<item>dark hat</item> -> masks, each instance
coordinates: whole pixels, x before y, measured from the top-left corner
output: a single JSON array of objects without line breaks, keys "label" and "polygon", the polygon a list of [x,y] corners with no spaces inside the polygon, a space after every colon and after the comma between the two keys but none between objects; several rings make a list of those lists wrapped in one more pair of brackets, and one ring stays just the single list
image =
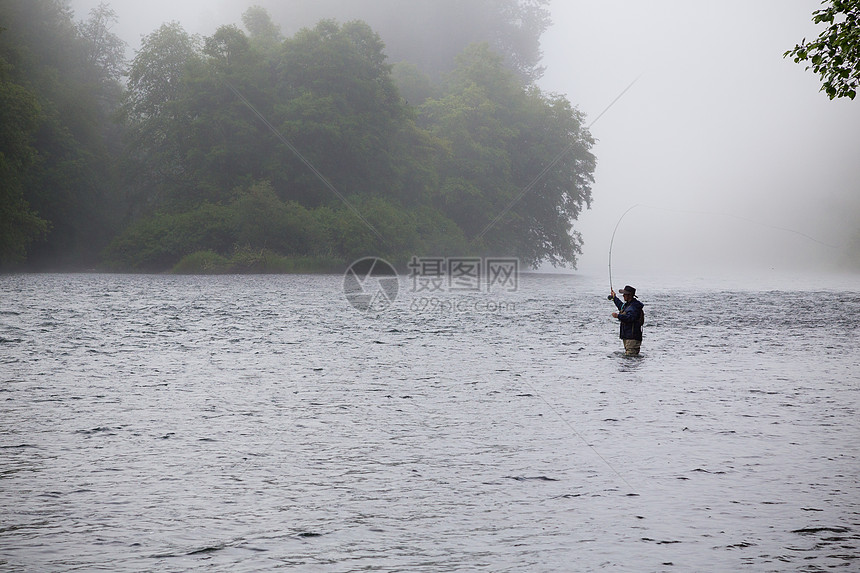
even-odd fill
[{"label": "dark hat", "polygon": [[619,291],[619,294],[629,294],[633,296],[635,296],[636,290],[634,287],[628,285]]}]

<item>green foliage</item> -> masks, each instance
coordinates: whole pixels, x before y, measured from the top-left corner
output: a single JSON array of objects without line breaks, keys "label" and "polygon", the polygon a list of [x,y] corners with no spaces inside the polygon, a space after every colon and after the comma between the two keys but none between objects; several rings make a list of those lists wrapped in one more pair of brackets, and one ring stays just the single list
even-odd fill
[{"label": "green foliage", "polygon": [[195,67],[202,65],[202,56],[199,50],[199,40],[187,34],[177,22],[164,25],[144,38],[141,47],[131,64],[129,71],[128,88],[124,98],[121,116],[126,126],[129,157],[127,172],[130,176],[131,200],[136,208],[163,208],[175,202],[182,206],[182,194],[195,187],[192,175],[188,173],[185,157],[189,147],[188,139],[194,115],[182,105],[183,99],[188,97],[186,90],[188,78]]},{"label": "green foliage", "polygon": [[[414,220],[416,237],[414,248],[403,255],[412,256],[444,257],[451,256],[467,256],[477,254],[475,247],[469,244],[461,228],[451,219],[445,216],[441,211],[430,206],[420,206],[411,214]],[[398,257],[398,262],[402,261],[404,257]]]},{"label": "green foliage", "polygon": [[190,66],[199,58],[199,41],[186,33],[178,22],[172,22],[163,25],[157,30],[144,38],[141,46],[129,69],[128,90],[125,105],[125,114],[132,123],[140,123],[176,119],[171,104],[178,99],[182,93],[184,77],[189,73]]},{"label": "green foliage", "polygon": [[203,250],[186,255],[177,263],[173,267],[171,272],[175,274],[224,274],[229,272],[230,268],[230,263],[227,258],[211,250]]},{"label": "green foliage", "polygon": [[[395,166],[403,151],[393,146],[394,138],[405,125],[407,113],[392,79],[381,39],[363,22],[350,22],[341,26],[327,19],[312,29],[304,29],[284,43],[278,67],[278,103],[273,110],[274,122],[286,137],[296,145],[313,165],[344,193],[385,193],[396,187]],[[326,201],[330,196],[317,179],[293,157],[289,163],[298,176],[288,183],[294,198],[308,204],[319,203],[319,195],[324,192]]]},{"label": "green foliage", "polygon": [[346,266],[344,261],[335,258],[317,257],[289,257],[264,249],[253,251],[247,248],[238,248],[229,258],[211,251],[200,251],[184,256],[170,271],[175,274],[256,274],[341,272]]},{"label": "green foliage", "polygon": [[311,212],[294,201],[281,202],[269,182],[254,184],[247,192],[242,192],[232,205],[232,209],[236,231],[236,239],[239,244],[268,248],[281,253],[294,255],[311,253],[326,239],[319,229]]},{"label": "green foliage", "polygon": [[256,5],[249,8],[243,13],[242,18],[243,23],[250,36],[251,42],[257,50],[264,53],[273,52],[276,48],[284,39],[280,29],[272,20],[268,12],[262,7]]},{"label": "green foliage", "polygon": [[362,214],[363,218],[379,232],[383,239],[374,234],[367,225],[350,210],[343,207],[334,210],[320,209],[317,214],[329,240],[327,250],[346,260],[354,260],[368,256],[380,256],[396,264],[405,263],[412,255],[441,256],[452,256],[475,252],[468,242],[457,224],[438,210],[427,205],[407,209],[395,201],[377,196],[350,197],[351,204]]},{"label": "green foliage", "polygon": [[499,0],[493,3],[497,11],[494,19],[490,19],[490,29],[495,31],[489,34],[494,48],[505,57],[506,64],[518,74],[521,79],[530,82],[542,77],[544,69],[539,63],[542,55],[540,48],[540,37],[551,23],[547,0]]},{"label": "green foliage", "polygon": [[29,90],[8,80],[7,64],[0,55],[0,111],[0,164],[0,246],[0,265],[19,263],[25,260],[28,248],[33,242],[44,238],[48,229],[48,223],[34,212],[24,197],[24,179],[27,171],[36,161],[36,151],[31,145],[36,126],[39,109],[35,95]]},{"label": "green foliage", "polygon": [[436,86],[432,81],[416,64],[409,62],[399,62],[392,67],[392,78],[396,85],[400,93],[408,105],[415,106],[419,106],[424,103],[431,97],[437,97],[438,95]]},{"label": "green foliage", "polygon": [[[0,4],[0,20],[6,28],[0,35],[0,56],[4,97],[21,102],[22,94],[27,93],[30,126],[14,128],[30,150],[23,161],[17,147],[14,174],[3,173],[4,192],[14,195],[4,199],[3,214],[13,213],[14,226],[8,227],[0,251],[15,253],[11,259],[20,259],[26,255],[30,264],[55,266],[62,264],[90,265],[113,231],[113,220],[118,203],[117,132],[110,117],[117,105],[121,88],[116,79],[123,62],[115,51],[111,63],[105,57],[115,36],[95,33],[100,24],[102,33],[110,18],[110,11],[95,12],[89,23],[76,25],[65,2],[58,0],[6,0]],[[10,114],[0,122],[21,121],[22,107],[10,104]]]},{"label": "green foliage", "polygon": [[[562,97],[545,95],[528,82],[540,70],[524,45],[500,51],[498,42],[476,44],[463,52],[443,82],[433,81],[418,67],[407,62],[391,67],[381,37],[365,23],[322,21],[285,39],[264,9],[254,6],[243,15],[245,30],[226,24],[204,39],[191,36],[177,23],[166,24],[145,37],[130,66],[125,94],[116,80],[125,68],[116,39],[108,31],[116,16],[104,3],[76,26],[61,0],[9,0],[0,6],[0,15],[10,12],[24,23],[12,38],[0,33],[0,55],[10,61],[9,73],[0,76],[0,99],[9,112],[0,117],[0,170],[8,184],[1,209],[4,260],[21,260],[29,245],[42,261],[50,257],[89,261],[87,252],[101,251],[104,265],[115,270],[195,272],[295,272],[333,268],[364,256],[381,256],[400,265],[414,256],[516,255],[526,264],[574,264],[582,242],[571,223],[589,203],[594,160],[590,135],[581,127],[581,115]],[[488,8],[509,39],[530,37],[545,24],[544,0],[504,0]],[[461,9],[469,14],[478,4],[467,1]],[[33,246],[50,229],[47,244]],[[511,64],[514,53],[524,56],[518,65]],[[108,121],[118,107],[118,124]]]},{"label": "green foliage", "polygon": [[296,0],[286,0],[278,2],[268,2],[277,20],[287,26],[306,26],[332,14],[339,14],[343,19],[360,18],[369,23],[385,40],[389,57],[395,62],[410,62],[418,66],[423,73],[436,80],[452,69],[456,55],[473,43],[488,43],[494,51],[502,56],[506,66],[525,82],[535,81],[542,75],[540,42],[541,36],[550,24],[549,0],[410,0],[401,2],[373,0],[315,0],[311,2]]},{"label": "green foliage", "polygon": [[327,229],[330,239],[330,250],[348,260],[353,260],[368,256],[380,256],[391,259],[401,257],[415,242],[414,220],[411,214],[397,206],[389,200],[376,196],[350,197],[351,203],[369,224],[373,226],[383,238],[382,240],[360,219],[349,209],[341,206],[333,212],[334,216],[327,221]]},{"label": "green foliage", "polygon": [[233,247],[235,234],[231,213],[226,207],[205,203],[192,210],[182,213],[161,213],[142,220],[132,225],[110,243],[103,253],[103,259],[108,268],[115,270],[142,271],[160,271],[171,268],[184,256],[200,250],[227,251]]},{"label": "green foliage", "polygon": [[830,0],[823,3],[828,5],[824,8],[813,12],[813,22],[817,24],[826,23],[828,27],[813,42],[806,42],[805,38],[801,43],[785,53],[785,57],[792,57],[796,63],[808,62],[806,69],[812,69],[822,80],[822,90],[832,99],[845,96],[853,100],[860,85],[860,0]]},{"label": "green foliage", "polygon": [[248,65],[252,63],[251,48],[250,43],[244,33],[237,26],[220,26],[213,36],[205,38],[204,43],[203,53],[222,68],[228,68],[232,66]]},{"label": "green foliage", "polygon": [[329,257],[306,257],[285,256],[267,249],[252,249],[248,247],[241,247],[236,249],[228,261],[225,272],[240,274],[306,273],[342,271],[345,266],[343,261]]},{"label": "green foliage", "polygon": [[119,82],[125,73],[127,64],[125,56],[126,43],[110,31],[113,24],[117,22],[116,12],[107,3],[103,2],[90,11],[89,19],[78,24],[77,28],[79,37],[84,41],[84,55],[89,69],[97,73],[97,81],[114,82]]},{"label": "green foliage", "polygon": [[[420,108],[422,125],[445,142],[450,152],[441,170],[444,175],[435,204],[462,229],[466,237],[485,253],[515,255],[532,266],[547,260],[555,265],[575,264],[577,254],[581,252],[581,238],[572,229],[572,222],[591,201],[591,186],[595,160],[590,151],[593,141],[581,124],[582,117],[564,98],[547,96],[534,87],[523,86],[517,77],[504,66],[502,59],[485,44],[470,47],[459,59],[458,67],[451,75],[447,94],[442,98],[430,100]],[[543,169],[557,159],[555,167],[542,175]]]},{"label": "green foliage", "polygon": [[[193,268],[205,272],[268,272],[278,268],[331,268],[347,261],[373,255],[401,262],[416,254],[453,255],[468,252],[469,247],[459,227],[440,212],[427,205],[408,210],[392,200],[370,195],[349,197],[350,204],[362,214],[363,220],[345,205],[324,206],[309,210],[294,202],[280,200],[269,182],[261,182],[237,191],[235,199],[228,205],[202,204],[193,210],[178,214],[163,213],[141,220],[115,239],[105,252],[105,261],[113,270],[152,271],[174,268],[175,272],[190,272]],[[364,222],[372,224],[386,240],[381,240]],[[305,267],[297,266],[297,261],[305,261]]]}]

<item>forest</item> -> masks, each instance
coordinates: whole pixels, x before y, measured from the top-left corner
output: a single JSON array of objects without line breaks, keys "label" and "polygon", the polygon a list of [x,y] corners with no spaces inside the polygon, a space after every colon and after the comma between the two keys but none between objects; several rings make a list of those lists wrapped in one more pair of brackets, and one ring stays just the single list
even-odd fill
[{"label": "forest", "polygon": [[[106,2],[79,20],[63,0],[5,0],[0,5],[0,263],[2,270],[98,270],[122,272],[303,272],[336,270],[363,256],[380,256],[400,266],[412,256],[516,256],[524,266],[575,266],[583,241],[572,225],[583,209],[590,207],[595,158],[583,115],[563,96],[545,93],[534,84],[540,73],[539,37],[550,23],[544,0],[471,0],[461,3],[493,14],[476,37],[463,37],[449,61],[390,61],[383,37],[362,20],[322,20],[287,37],[266,9],[256,6],[246,9],[240,22],[223,24],[209,37],[190,35],[178,22],[168,22],[144,37],[129,59],[127,45],[110,31],[117,17]],[[401,37],[391,51],[407,55],[422,53]]]}]

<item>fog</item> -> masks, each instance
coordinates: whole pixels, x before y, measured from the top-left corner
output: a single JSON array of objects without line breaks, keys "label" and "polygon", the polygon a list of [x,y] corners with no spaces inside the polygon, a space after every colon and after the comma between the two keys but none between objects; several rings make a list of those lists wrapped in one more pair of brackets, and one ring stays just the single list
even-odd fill
[{"label": "fog", "polygon": [[[716,276],[735,269],[742,272],[834,268],[849,237],[860,228],[860,101],[829,100],[821,91],[817,75],[781,55],[803,38],[814,38],[820,30],[811,21],[811,13],[820,7],[819,0],[769,0],[704,3],[673,0],[601,2],[597,1],[557,0],[551,4],[553,24],[541,39],[546,72],[538,83],[546,91],[564,94],[592,120],[637,77],[636,84],[591,127],[598,141],[593,150],[598,159],[592,206],[575,225],[586,241],[578,269],[585,274],[605,274],[610,238],[622,212],[639,203],[619,224],[613,247],[613,273],[617,282],[632,282],[649,272],[694,272]],[[241,23],[241,13],[253,3],[266,7],[287,34],[324,16],[343,20],[364,18],[384,35],[397,33],[399,19],[420,17],[406,14],[408,2],[381,1],[373,14],[361,14],[349,1],[155,0],[145,3],[113,0],[119,21],[114,30],[136,49],[141,37],[165,22],[178,19],[189,32],[209,35],[221,24]],[[70,4],[80,20],[99,0],[74,0]],[[446,50],[444,38],[438,39],[439,50]],[[435,13],[429,22],[448,15]]]},{"label": "fog", "polygon": [[565,94],[591,116],[598,114],[633,78],[640,77],[632,89],[593,127],[598,160],[593,209],[582,216],[579,226],[587,242],[580,269],[604,271],[612,230],[624,210],[635,204],[715,214],[692,214],[636,208],[620,224],[613,247],[613,271],[623,282],[624,270],[687,269],[718,274],[729,268],[748,271],[828,267],[841,251],[773,227],[787,228],[843,248],[848,237],[860,227],[860,101],[830,100],[821,92],[818,77],[781,55],[805,37],[813,38],[820,32],[811,21],[811,13],[820,7],[818,0],[699,3],[664,1],[647,2],[554,2],[552,27],[543,37],[546,71],[541,87]]}]

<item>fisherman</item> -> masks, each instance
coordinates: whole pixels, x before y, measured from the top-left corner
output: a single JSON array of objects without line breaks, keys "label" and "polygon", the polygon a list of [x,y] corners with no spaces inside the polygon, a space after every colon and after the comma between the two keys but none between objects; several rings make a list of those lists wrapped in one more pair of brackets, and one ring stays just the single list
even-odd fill
[{"label": "fisherman", "polygon": [[635,356],[639,354],[641,345],[644,317],[643,304],[636,297],[636,289],[628,285],[618,292],[622,295],[624,302],[620,301],[613,289],[608,297],[618,307],[618,312],[613,312],[612,317],[618,319],[620,323],[620,337],[624,344],[626,356]]}]

